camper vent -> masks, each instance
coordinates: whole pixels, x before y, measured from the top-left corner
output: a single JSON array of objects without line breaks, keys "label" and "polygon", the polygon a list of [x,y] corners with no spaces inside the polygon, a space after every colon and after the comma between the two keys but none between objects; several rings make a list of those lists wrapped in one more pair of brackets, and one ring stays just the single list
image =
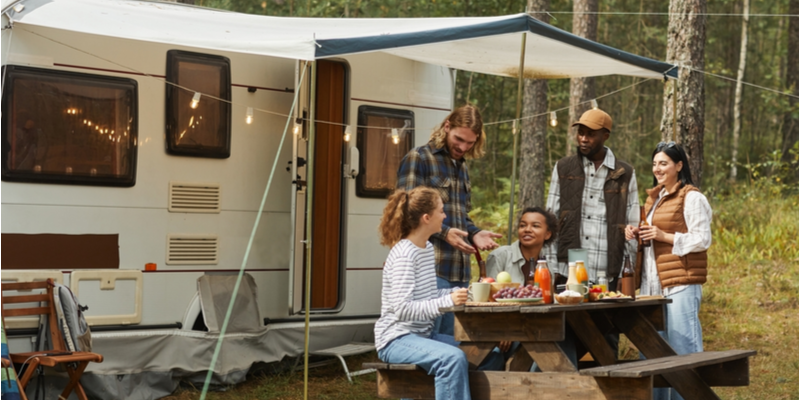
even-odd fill
[{"label": "camper vent", "polygon": [[218,249],[219,251],[218,238],[216,235],[186,235],[172,234],[168,236],[166,265],[177,265],[218,264]]},{"label": "camper vent", "polygon": [[221,190],[219,184],[199,183],[170,182],[169,199],[169,204],[168,208],[170,212],[197,213],[220,213],[220,194]]}]

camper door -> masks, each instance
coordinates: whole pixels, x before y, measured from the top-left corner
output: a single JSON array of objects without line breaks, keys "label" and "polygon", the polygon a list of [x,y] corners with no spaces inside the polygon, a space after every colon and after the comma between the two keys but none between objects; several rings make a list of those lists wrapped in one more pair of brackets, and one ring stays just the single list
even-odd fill
[{"label": "camper door", "polygon": [[[294,221],[292,256],[293,263],[290,269],[289,314],[303,313],[307,308],[305,304],[305,280],[306,246],[310,237],[312,246],[311,261],[311,303],[310,308],[312,312],[338,312],[344,304],[343,280],[345,271],[343,259],[343,216],[346,202],[342,167],[346,149],[344,138],[347,97],[347,64],[335,61],[323,60],[317,62],[315,74],[310,66],[305,74],[305,81],[300,87],[301,93],[298,107],[299,129],[293,140],[293,158],[291,168],[294,177],[292,206]],[[315,117],[315,145],[311,148],[309,138],[309,119],[312,112]],[[313,185],[311,209],[307,207],[308,181]],[[313,220],[311,232],[307,232],[306,222],[309,217]],[[309,157],[314,157],[313,171],[309,171]],[[301,75],[303,63],[298,63],[297,80]],[[311,85],[312,81],[316,85],[315,92]]]}]

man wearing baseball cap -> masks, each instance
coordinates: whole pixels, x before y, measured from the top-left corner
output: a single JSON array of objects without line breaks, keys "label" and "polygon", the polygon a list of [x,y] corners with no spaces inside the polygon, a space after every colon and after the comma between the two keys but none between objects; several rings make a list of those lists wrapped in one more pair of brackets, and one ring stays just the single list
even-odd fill
[{"label": "man wearing baseball cap", "polygon": [[[546,207],[557,216],[559,223],[557,239],[545,252],[550,265],[555,265],[555,285],[566,283],[568,273],[568,249],[587,249],[587,258],[584,262],[591,281],[597,282],[598,272],[604,272],[608,280],[608,290],[615,291],[624,261],[624,255],[627,249],[624,231],[626,225],[639,226],[639,205],[637,184],[633,166],[615,157],[605,143],[609,139],[613,124],[610,116],[602,110],[590,109],[581,116],[580,120],[571,125],[577,128],[578,154],[565,157],[558,161],[553,170]],[[573,363],[577,366],[576,334],[568,327],[564,341],[558,343]],[[606,338],[616,355],[619,336],[610,334]],[[630,254],[635,256],[636,249]]]},{"label": "man wearing baseball cap", "polygon": [[597,282],[598,272],[605,272],[609,282],[609,290],[615,290],[624,261],[626,246],[624,231],[626,225],[639,226],[639,205],[636,179],[633,167],[615,156],[605,143],[609,139],[613,124],[610,116],[602,110],[590,109],[581,116],[580,120],[571,125],[577,129],[578,152],[574,155],[565,157],[558,161],[553,170],[546,207],[558,217],[559,223],[558,239],[550,247],[548,257],[556,266],[556,284],[564,283],[568,274],[568,249],[586,249],[588,259],[584,261],[591,281]]}]

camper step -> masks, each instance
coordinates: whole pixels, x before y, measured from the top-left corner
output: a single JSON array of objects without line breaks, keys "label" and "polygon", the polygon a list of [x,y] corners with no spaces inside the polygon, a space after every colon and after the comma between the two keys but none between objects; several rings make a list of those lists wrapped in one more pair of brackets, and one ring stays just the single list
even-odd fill
[{"label": "camper step", "polygon": [[310,355],[323,356],[333,356],[338,358],[341,362],[349,382],[352,382],[352,376],[356,376],[374,372],[376,370],[371,368],[363,369],[358,371],[350,372],[343,357],[367,353],[375,350],[375,345],[372,343],[365,343],[355,342],[331,348],[312,351],[310,351]]}]

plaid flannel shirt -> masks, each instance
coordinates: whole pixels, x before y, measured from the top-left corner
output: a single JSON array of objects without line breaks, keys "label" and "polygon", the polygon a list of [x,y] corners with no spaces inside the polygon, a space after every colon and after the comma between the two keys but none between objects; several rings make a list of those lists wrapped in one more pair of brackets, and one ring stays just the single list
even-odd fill
[{"label": "plaid flannel shirt", "polygon": [[476,233],[480,231],[471,220],[468,214],[471,208],[470,185],[467,165],[464,160],[452,160],[445,146],[437,150],[430,142],[425,145],[411,150],[402,160],[398,173],[397,187],[407,190],[420,186],[426,186],[436,189],[442,197],[446,217],[443,223],[441,232],[434,234],[430,239],[435,248],[437,276],[452,282],[468,282],[470,278],[470,255],[462,253],[444,240],[450,228],[456,228],[468,232],[470,238]]}]

